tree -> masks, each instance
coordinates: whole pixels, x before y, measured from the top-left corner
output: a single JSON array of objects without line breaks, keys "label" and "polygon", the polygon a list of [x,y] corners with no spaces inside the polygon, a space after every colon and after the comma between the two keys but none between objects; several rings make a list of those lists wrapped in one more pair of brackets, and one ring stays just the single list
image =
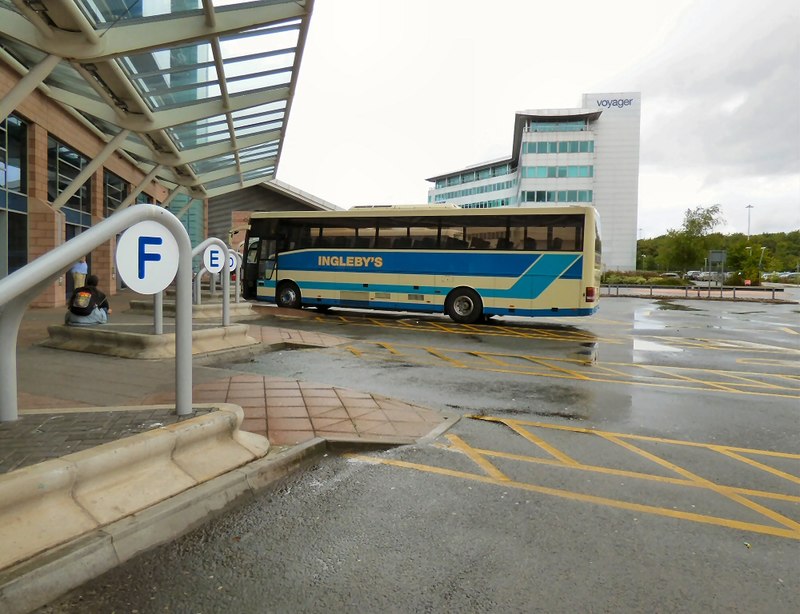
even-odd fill
[{"label": "tree", "polygon": [[657,258],[660,265],[667,269],[687,270],[700,267],[704,260],[708,247],[706,237],[715,227],[723,223],[719,205],[713,205],[709,207],[698,207],[686,210],[681,228],[668,230],[665,242],[660,250]]}]

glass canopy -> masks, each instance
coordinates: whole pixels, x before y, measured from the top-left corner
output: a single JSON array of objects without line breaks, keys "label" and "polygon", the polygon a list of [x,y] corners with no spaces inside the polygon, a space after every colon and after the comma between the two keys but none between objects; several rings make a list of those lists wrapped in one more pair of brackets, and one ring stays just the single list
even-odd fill
[{"label": "glass canopy", "polygon": [[61,59],[43,82],[48,96],[73,108],[110,139],[124,129],[130,132],[122,146],[146,173],[159,166],[156,177],[166,187],[203,199],[272,179],[276,171],[314,0],[35,0],[0,0],[0,58],[22,71],[31,69],[51,55]]}]

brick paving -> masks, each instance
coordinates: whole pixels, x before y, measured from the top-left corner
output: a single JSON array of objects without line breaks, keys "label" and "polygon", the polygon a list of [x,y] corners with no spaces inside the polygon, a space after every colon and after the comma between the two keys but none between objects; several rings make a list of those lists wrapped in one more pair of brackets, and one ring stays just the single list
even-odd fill
[{"label": "brick paving", "polygon": [[[232,403],[242,407],[245,417],[242,426],[244,430],[267,436],[273,445],[292,445],[320,437],[335,442],[362,442],[391,444],[412,443],[446,422],[448,418],[439,413],[422,407],[364,392],[300,381],[248,374],[235,376],[199,384],[193,387],[193,400],[197,403]],[[174,393],[170,392],[147,396],[142,402],[150,404],[165,404],[174,402]]]},{"label": "brick paving", "polygon": [[[171,408],[144,408],[131,410],[105,409],[97,411],[22,411],[18,421],[0,423],[0,474],[27,466],[76,452],[184,420],[194,416],[179,418]],[[196,409],[195,415],[207,414],[211,409]]]},{"label": "brick paving", "polygon": [[[174,404],[173,361],[144,361],[41,348],[35,344],[47,338],[47,326],[63,322],[63,309],[29,310],[22,322],[18,339],[18,403],[21,419],[12,423],[0,423],[0,473],[105,443],[179,420],[172,409],[154,409],[149,406]],[[242,406],[245,417],[241,429],[267,436],[273,445],[293,445],[318,437],[337,442],[395,445],[413,442],[437,429],[446,427],[454,419],[425,408],[373,394],[331,386],[248,373],[216,378],[217,370],[207,370],[194,376],[193,402],[197,404],[230,403]],[[261,342],[266,351],[288,347],[328,347],[348,342],[339,336],[250,324],[248,334]],[[118,324],[151,322],[153,317],[129,311],[130,300],[139,296],[125,290],[111,297],[112,321]],[[91,366],[91,384],[79,384],[73,375],[77,359]],[[286,314],[297,318],[310,317],[307,311],[293,311]],[[19,361],[20,353],[27,353],[28,359]],[[79,386],[90,392],[76,394]],[[130,405],[141,405],[144,409],[131,409]]]}]

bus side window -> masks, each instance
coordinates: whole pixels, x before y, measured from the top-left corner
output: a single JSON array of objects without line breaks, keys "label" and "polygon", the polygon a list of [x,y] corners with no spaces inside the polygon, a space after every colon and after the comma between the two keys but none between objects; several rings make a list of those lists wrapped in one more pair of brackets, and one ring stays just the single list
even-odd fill
[{"label": "bus side window", "polygon": [[262,279],[271,279],[275,271],[276,257],[277,242],[274,238],[269,240],[263,240],[261,243],[261,252],[258,263],[258,277]]},{"label": "bus side window", "polygon": [[250,238],[248,245],[247,256],[246,260],[247,264],[256,264],[258,257],[258,250],[260,239],[258,238]]}]

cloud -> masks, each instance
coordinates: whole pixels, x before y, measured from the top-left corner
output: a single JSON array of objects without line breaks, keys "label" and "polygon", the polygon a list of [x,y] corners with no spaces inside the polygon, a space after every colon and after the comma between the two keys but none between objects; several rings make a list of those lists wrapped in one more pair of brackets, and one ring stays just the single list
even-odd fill
[{"label": "cloud", "polygon": [[678,25],[668,40],[637,67],[641,79],[644,102],[642,134],[642,164],[678,168],[705,167],[707,184],[714,184],[733,174],[740,176],[777,176],[797,173],[800,166],[800,115],[798,108],[800,87],[800,4],[774,0],[765,3],[739,2],[701,2]]}]

